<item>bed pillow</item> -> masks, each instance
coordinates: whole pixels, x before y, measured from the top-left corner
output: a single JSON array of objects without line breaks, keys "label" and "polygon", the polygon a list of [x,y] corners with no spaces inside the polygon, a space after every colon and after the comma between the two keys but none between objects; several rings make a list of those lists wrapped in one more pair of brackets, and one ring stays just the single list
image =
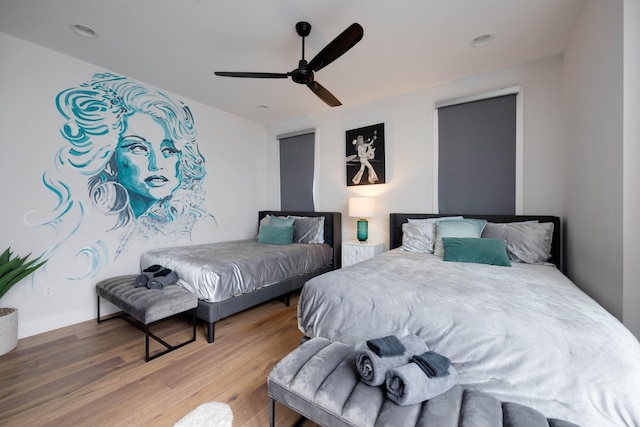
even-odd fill
[{"label": "bed pillow", "polygon": [[294,226],[294,218],[289,216],[285,217],[281,216],[271,216],[269,221],[269,225],[273,226],[277,226],[288,227]]},{"label": "bed pillow", "polygon": [[[406,223],[402,226],[403,233],[402,240],[402,248],[403,250],[427,253],[433,253],[435,245],[435,223],[442,220],[464,219],[462,216],[451,216],[447,217],[421,218],[408,218]],[[412,225],[404,227],[407,223]]]},{"label": "bed pillow", "polygon": [[266,225],[262,225],[260,229],[260,234],[258,238],[258,243],[268,244],[287,245],[292,244],[293,240],[294,231],[294,227],[290,226],[289,227],[283,226]]},{"label": "bed pillow", "polygon": [[407,251],[433,254],[435,237],[435,222],[408,222],[403,224],[402,225],[402,244],[401,249]]},{"label": "bed pillow", "polygon": [[511,266],[507,253],[505,240],[497,238],[467,238],[443,237],[443,243],[445,250],[443,260],[445,261],[458,262],[477,263],[501,266]]},{"label": "bed pillow", "polygon": [[456,237],[479,238],[481,237],[483,229],[488,221],[480,219],[455,219],[453,220],[442,220],[436,222],[436,233],[434,250],[434,254],[438,256],[444,256],[444,246],[442,240],[443,237]]},{"label": "bed pillow", "polygon": [[554,224],[551,222],[535,223],[527,222],[520,223],[488,224],[483,233],[483,237],[502,238],[506,241],[507,252],[511,260],[525,263],[538,264],[547,262],[551,256],[551,248],[553,236]]},{"label": "bed pillow", "polygon": [[431,218],[421,219],[413,218],[409,218],[406,220],[410,223],[434,223],[441,220],[446,220],[463,219],[463,216],[450,216],[448,217],[441,217]]},{"label": "bed pillow", "polygon": [[293,216],[294,221],[293,226],[295,227],[293,241],[297,243],[314,244],[319,244],[324,243],[324,226],[325,218],[324,216],[312,217],[305,217]]}]

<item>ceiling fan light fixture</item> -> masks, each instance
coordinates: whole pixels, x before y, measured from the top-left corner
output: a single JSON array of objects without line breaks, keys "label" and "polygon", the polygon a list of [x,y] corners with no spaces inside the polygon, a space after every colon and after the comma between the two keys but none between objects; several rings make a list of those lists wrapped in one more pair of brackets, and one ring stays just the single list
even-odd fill
[{"label": "ceiling fan light fixture", "polygon": [[83,37],[88,38],[96,38],[97,36],[97,32],[92,28],[86,25],[78,23],[74,23],[76,24],[70,24],[70,28],[77,34]]},{"label": "ceiling fan light fixture", "polygon": [[492,42],[495,38],[494,34],[490,33],[487,33],[479,35],[472,40],[470,44],[473,47],[479,47],[484,46]]}]

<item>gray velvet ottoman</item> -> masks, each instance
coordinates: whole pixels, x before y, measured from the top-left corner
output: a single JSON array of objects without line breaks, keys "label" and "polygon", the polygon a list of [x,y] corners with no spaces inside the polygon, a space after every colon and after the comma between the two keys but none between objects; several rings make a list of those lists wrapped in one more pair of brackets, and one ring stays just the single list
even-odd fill
[{"label": "gray velvet ottoman", "polygon": [[[97,323],[115,318],[122,318],[145,332],[145,360],[148,361],[181,347],[196,340],[196,308],[199,302],[196,295],[176,285],[167,286],[162,289],[149,289],[145,287],[135,287],[135,280],[138,275],[124,275],[103,280],[97,283],[96,287],[97,299]],[[151,332],[150,327],[154,322],[189,311],[192,312],[193,333],[191,339],[176,345],[171,345]],[[104,319],[100,318],[100,296],[125,312]],[[163,345],[167,349],[152,356],[149,355],[149,341],[150,337]]]},{"label": "gray velvet ottoman", "polygon": [[401,427],[405,426],[444,427],[469,426],[478,427],[490,426],[563,427],[578,427],[574,424],[554,419],[548,419],[532,408],[514,403],[503,403],[482,392],[466,390],[458,384],[444,394],[423,403],[409,406],[399,406],[386,398],[384,388],[369,386],[361,382],[355,366],[355,351],[343,343],[334,342],[321,338],[313,338],[300,346],[280,361],[270,373],[267,383],[270,400],[270,426],[275,426],[275,400],[319,425],[329,427]]}]

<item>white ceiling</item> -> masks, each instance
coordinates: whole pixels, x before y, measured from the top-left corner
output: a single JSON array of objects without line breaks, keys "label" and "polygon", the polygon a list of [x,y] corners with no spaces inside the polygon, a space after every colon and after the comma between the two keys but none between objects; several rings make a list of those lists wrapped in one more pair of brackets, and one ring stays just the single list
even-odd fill
[{"label": "white ceiling", "polygon": [[[309,60],[352,23],[357,22],[364,27],[364,38],[346,54],[316,73],[315,78],[344,104],[342,108],[561,53],[583,5],[581,0],[179,0],[0,0],[0,31],[57,51],[251,120],[265,124],[331,110],[307,88],[288,79],[243,79],[214,76],[213,71],[250,71],[286,73],[296,68],[301,55],[301,38],[294,32],[297,21],[308,21],[313,27],[305,42],[305,59]],[[75,22],[92,27],[99,34],[95,39],[81,38],[69,28]],[[480,48],[470,46],[471,39],[483,33],[495,33],[494,43]],[[258,109],[257,105],[267,105],[269,109]]]}]

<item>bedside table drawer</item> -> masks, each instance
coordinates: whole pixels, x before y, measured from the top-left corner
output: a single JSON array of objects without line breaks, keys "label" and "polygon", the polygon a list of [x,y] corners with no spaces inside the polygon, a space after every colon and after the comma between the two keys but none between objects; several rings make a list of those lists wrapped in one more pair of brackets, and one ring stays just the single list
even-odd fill
[{"label": "bedside table drawer", "polygon": [[383,252],[383,243],[371,241],[361,242],[355,240],[351,241],[343,242],[342,247],[342,266],[344,267],[358,263],[375,256]]}]

